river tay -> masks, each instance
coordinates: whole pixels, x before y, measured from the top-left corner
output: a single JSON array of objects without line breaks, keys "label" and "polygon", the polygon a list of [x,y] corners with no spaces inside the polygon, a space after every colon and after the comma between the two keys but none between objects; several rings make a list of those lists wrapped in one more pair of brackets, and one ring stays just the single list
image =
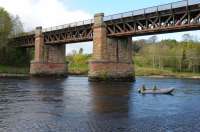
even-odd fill
[{"label": "river tay", "polygon": [[[196,132],[200,131],[200,107],[199,103],[200,97],[200,80],[184,79],[159,79],[144,77],[137,78],[135,83],[120,83],[88,82],[88,77],[69,77],[66,79],[52,79],[48,78],[38,79],[0,79],[0,131],[3,132],[133,132],[146,132],[150,131],[155,132]],[[154,83],[161,87],[175,87],[176,91],[171,95],[139,95],[136,89],[146,83],[146,87],[153,87]]]}]

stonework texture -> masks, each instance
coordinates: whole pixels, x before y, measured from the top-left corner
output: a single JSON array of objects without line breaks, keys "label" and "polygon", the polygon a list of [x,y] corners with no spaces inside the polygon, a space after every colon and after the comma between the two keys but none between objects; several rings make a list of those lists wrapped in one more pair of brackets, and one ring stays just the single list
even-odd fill
[{"label": "stonework texture", "polygon": [[31,75],[43,76],[48,75],[64,76],[68,75],[67,74],[67,65],[64,63],[47,63],[37,62],[33,62],[31,63],[31,67],[30,71]]},{"label": "stonework texture", "polygon": [[106,28],[104,23],[101,23],[97,21],[98,19],[97,20],[95,19],[97,22],[97,24],[94,24],[93,31],[93,43],[95,44],[93,48],[93,58],[95,58],[97,60],[107,59],[107,47],[106,40],[107,42]]},{"label": "stonework texture", "polygon": [[108,80],[125,81],[132,81],[136,78],[134,76],[133,65],[130,63],[125,63],[115,62],[107,61],[109,62],[103,61],[91,61],[90,64],[90,69],[89,78],[91,81],[100,80]]},{"label": "stonework texture", "polygon": [[45,45],[44,54],[45,63],[46,62],[51,63],[64,63],[65,61],[65,45],[58,45],[54,46],[50,45]]},{"label": "stonework texture", "polygon": [[35,35],[36,33],[35,38],[35,55],[34,60],[38,62],[43,61],[44,57],[43,59],[44,53],[44,37],[41,31],[43,29],[36,29],[36,31]]},{"label": "stonework texture", "polygon": [[44,38],[41,31],[43,29],[39,28],[37,30],[36,28],[35,45],[35,57],[33,61],[31,62],[30,73],[32,75],[44,76],[45,75],[67,75],[67,65],[65,62],[65,45],[45,45],[44,42]]},{"label": "stonework texture", "polygon": [[103,80],[132,81],[135,79],[134,74],[134,68],[132,64],[132,41],[131,37],[115,38],[108,38],[107,36],[105,23],[104,23],[102,18],[104,14],[96,14],[94,20],[93,35],[93,57],[89,65],[89,80],[93,81],[98,80]]}]

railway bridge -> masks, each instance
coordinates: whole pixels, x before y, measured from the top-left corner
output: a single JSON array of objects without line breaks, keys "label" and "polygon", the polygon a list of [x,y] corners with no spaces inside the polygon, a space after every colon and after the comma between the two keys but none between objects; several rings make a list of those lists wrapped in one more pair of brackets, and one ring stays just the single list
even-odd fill
[{"label": "railway bridge", "polygon": [[35,75],[67,75],[67,65],[65,62],[65,45],[80,42],[93,41],[93,56],[89,63],[89,80],[99,80],[103,79],[114,80],[130,81],[134,80],[134,68],[132,64],[132,37],[157,34],[196,30],[200,30],[200,0],[185,0],[181,1],[147,8],[108,16],[104,16],[104,13],[95,14],[94,19],[72,23],[44,29],[42,27],[38,27],[32,32],[27,33],[24,35],[18,36],[14,38],[15,43],[15,47],[26,48],[34,47],[35,51],[35,55],[30,67],[30,74]]}]

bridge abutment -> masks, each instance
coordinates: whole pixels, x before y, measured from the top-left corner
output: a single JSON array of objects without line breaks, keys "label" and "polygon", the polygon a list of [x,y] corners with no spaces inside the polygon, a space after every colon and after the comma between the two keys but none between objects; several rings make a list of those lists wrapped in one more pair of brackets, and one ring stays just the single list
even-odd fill
[{"label": "bridge abutment", "polygon": [[93,44],[94,42],[93,49],[93,57],[90,63],[89,80],[94,81],[104,80],[119,81],[132,81],[135,79],[134,72],[134,68],[132,62],[132,47],[131,49],[132,43],[132,38],[130,37],[110,38],[107,37],[106,30],[106,26],[103,20],[104,15],[102,14],[96,14],[94,20],[95,21],[93,29]]},{"label": "bridge abutment", "polygon": [[44,37],[42,33],[42,27],[37,27],[35,33],[35,56],[33,61],[31,61],[30,74],[36,76],[43,76],[47,75],[60,76],[66,76],[67,74],[67,65],[65,62],[65,45],[45,45],[44,42]]}]

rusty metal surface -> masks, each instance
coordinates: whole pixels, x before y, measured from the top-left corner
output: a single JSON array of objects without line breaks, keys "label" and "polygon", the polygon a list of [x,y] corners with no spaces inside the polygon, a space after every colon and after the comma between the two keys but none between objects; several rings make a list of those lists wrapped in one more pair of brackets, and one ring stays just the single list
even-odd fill
[{"label": "rusty metal surface", "polygon": [[83,25],[79,27],[73,27],[62,29],[57,30],[53,31],[44,32],[43,35],[44,33],[44,42],[47,44],[61,44],[70,43],[81,42],[88,41],[92,40],[93,36],[93,31],[91,27],[93,26],[90,24],[87,25]]},{"label": "rusty metal surface", "polygon": [[[131,14],[135,14],[137,11],[136,15],[128,16],[124,17],[124,13],[120,15],[122,16],[115,19],[117,15],[111,16],[110,17],[105,19],[110,21],[106,21],[107,27],[107,32],[108,36],[112,37],[121,36],[138,36],[149,35],[176,32],[193,30],[197,30],[200,29],[200,5],[198,4],[190,5],[193,3],[186,1],[180,1],[182,2],[178,2],[165,5],[161,6],[154,7],[141,10],[135,11]],[[108,19],[113,18],[110,20]]]},{"label": "rusty metal surface", "polygon": [[[128,36],[138,36],[158,34],[176,32],[194,30],[200,30],[200,0],[186,0],[153,7],[138,10],[117,14],[103,17],[107,27],[107,34],[109,37]],[[94,21],[93,19],[89,19],[91,20],[82,21],[49,28],[43,29],[44,38],[45,44],[63,44],[80,42],[89,41],[93,41],[93,31],[92,29]],[[23,36],[19,36],[15,38],[15,41],[18,47],[30,47],[34,46],[34,32],[30,32]]]}]

